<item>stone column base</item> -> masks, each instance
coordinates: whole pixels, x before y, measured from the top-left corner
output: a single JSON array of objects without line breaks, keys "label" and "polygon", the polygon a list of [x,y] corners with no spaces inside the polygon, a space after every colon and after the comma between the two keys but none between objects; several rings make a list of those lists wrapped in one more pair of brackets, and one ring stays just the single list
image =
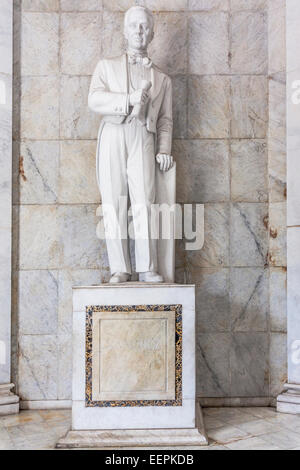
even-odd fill
[{"label": "stone column base", "polygon": [[277,397],[277,411],[282,413],[295,414],[300,414],[300,385],[296,384],[288,384],[283,387],[287,390]]},{"label": "stone column base", "polygon": [[14,387],[14,384],[1,384],[0,387],[0,416],[2,416],[14,414],[18,414],[19,412],[19,397],[13,394],[11,391]]}]

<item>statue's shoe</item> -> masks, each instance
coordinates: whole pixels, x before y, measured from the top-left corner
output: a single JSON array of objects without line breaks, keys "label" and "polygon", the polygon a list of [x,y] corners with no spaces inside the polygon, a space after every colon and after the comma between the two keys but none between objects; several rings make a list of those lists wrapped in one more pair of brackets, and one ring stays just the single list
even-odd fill
[{"label": "statue's shoe", "polygon": [[126,273],[115,273],[111,278],[109,282],[112,284],[123,283],[128,282],[130,278],[130,275]]},{"label": "statue's shoe", "polygon": [[140,282],[159,283],[163,283],[164,281],[163,277],[157,273],[155,272],[146,272],[144,273],[140,273],[139,276],[139,280]]}]

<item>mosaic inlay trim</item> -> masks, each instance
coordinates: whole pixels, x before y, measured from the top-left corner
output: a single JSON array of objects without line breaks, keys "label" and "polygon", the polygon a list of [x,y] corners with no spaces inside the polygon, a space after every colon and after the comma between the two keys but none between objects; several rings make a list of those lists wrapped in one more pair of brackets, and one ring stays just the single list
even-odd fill
[{"label": "mosaic inlay trim", "polygon": [[[182,305],[144,305],[136,306],[90,306],[86,307],[86,398],[85,402],[87,407],[134,407],[157,406],[182,406]],[[93,322],[93,312],[130,312],[132,311],[139,312],[166,312],[175,311],[175,389],[175,400],[154,400],[110,401],[92,401],[92,348],[93,340],[92,336]]]}]

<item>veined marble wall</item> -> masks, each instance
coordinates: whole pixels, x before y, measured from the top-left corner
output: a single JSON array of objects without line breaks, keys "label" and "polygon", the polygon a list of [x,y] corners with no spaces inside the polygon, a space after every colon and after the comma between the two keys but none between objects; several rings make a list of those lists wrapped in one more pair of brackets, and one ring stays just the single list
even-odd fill
[{"label": "veined marble wall", "polygon": [[[156,12],[156,35],[150,51],[154,61],[172,76],[174,89],[174,153],[178,166],[178,202],[205,204],[205,244],[201,253],[185,252],[179,242],[177,253],[177,281],[197,283],[197,396],[221,399],[259,397],[266,400],[277,395],[286,379],[286,269],[285,86],[285,0],[144,0],[144,4]],[[15,334],[19,345],[14,357],[14,368],[19,395],[24,401],[67,400],[71,399],[71,286],[97,283],[107,280],[109,275],[105,247],[96,237],[96,210],[99,200],[95,176],[95,149],[99,120],[87,109],[87,96],[91,75],[99,58],[119,54],[123,49],[122,24],[125,9],[134,4],[133,0],[24,0],[15,13],[15,86],[16,92],[14,143],[14,315]]]}]

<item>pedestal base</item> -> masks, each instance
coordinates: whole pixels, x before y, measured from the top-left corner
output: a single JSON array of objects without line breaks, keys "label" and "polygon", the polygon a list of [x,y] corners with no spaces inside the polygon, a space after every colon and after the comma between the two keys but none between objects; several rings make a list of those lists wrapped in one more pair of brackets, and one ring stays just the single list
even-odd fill
[{"label": "pedestal base", "polygon": [[282,413],[295,414],[300,414],[300,385],[294,384],[287,384],[283,387],[287,390],[285,392],[278,396],[277,401],[277,411]]},{"label": "pedestal base", "polygon": [[113,448],[113,449],[125,447],[135,448],[144,447],[164,447],[197,446],[208,446],[208,441],[204,426],[204,422],[200,405],[197,405],[197,424],[198,428],[184,429],[128,430],[113,430],[91,431],[69,431],[67,435],[58,442],[56,447],[59,449],[90,448],[99,448],[106,449]]},{"label": "pedestal base", "polygon": [[137,430],[105,431],[70,431],[66,437],[58,442],[57,447],[61,449],[76,448],[101,448],[142,447],[199,446],[204,446],[208,445],[207,441],[204,436],[199,433],[197,429],[184,429],[180,430],[174,429],[168,430]]},{"label": "pedestal base", "polygon": [[8,384],[2,385],[1,383],[0,388],[0,416],[4,416],[8,415],[17,414],[19,413],[19,397],[13,394],[11,391],[14,387],[14,384]]}]

